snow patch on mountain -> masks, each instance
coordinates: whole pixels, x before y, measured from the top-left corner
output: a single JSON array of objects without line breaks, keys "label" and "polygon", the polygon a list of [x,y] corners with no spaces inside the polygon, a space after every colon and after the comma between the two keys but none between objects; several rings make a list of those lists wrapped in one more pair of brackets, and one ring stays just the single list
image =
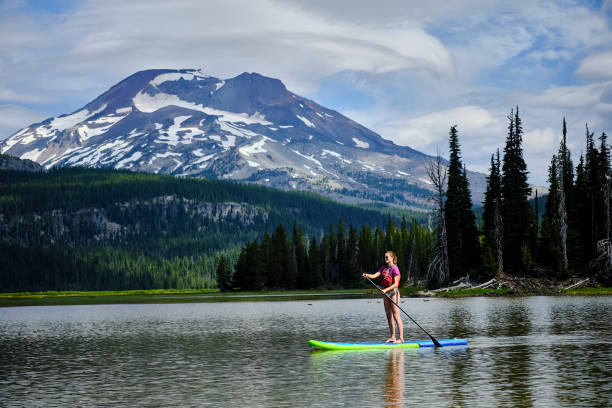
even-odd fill
[{"label": "snow patch on mountain", "polygon": [[252,154],[264,153],[268,152],[263,147],[266,141],[267,140],[263,139],[261,140],[256,142],[250,145],[249,145],[239,148],[240,153],[245,154],[243,155],[249,156]]},{"label": "snow patch on mountain", "polygon": [[155,77],[149,84],[157,86],[165,82],[176,81],[182,79],[189,81],[194,79],[201,80],[209,78],[209,76],[205,75],[199,70],[192,71],[183,73],[179,72],[175,73],[167,73],[161,74]]},{"label": "snow patch on mountain", "polygon": [[352,139],[355,143],[356,146],[362,148],[367,149],[370,147],[369,143],[368,143],[356,138],[352,138]]},{"label": "snow patch on mountain", "polygon": [[141,90],[133,99],[134,106],[140,111],[144,113],[152,113],[168,106],[175,106],[202,112],[210,116],[218,116],[220,121],[229,122],[233,122],[250,124],[257,123],[263,125],[271,125],[272,123],[267,121],[263,115],[256,111],[252,116],[245,113],[237,113],[220,110],[208,107],[198,104],[180,99],[178,96],[161,92],[151,95]]},{"label": "snow patch on mountain", "polygon": [[[105,104],[91,113],[88,109],[83,109],[70,115],[57,117],[52,120],[48,129],[52,131],[54,130],[61,131],[72,127],[103,111],[108,106]],[[44,137],[50,137],[48,136],[41,136]]]},{"label": "snow patch on mountain", "polygon": [[[127,165],[126,164],[134,162],[138,160],[142,157],[142,153],[140,152],[135,152],[128,158],[124,159],[117,163],[115,167],[120,169],[125,167]],[[132,165],[128,166],[131,167],[131,166]]]},{"label": "snow patch on mountain", "polygon": [[310,121],[306,118],[299,115],[296,115],[298,119],[300,119],[303,123],[312,128],[315,128],[315,125]]}]

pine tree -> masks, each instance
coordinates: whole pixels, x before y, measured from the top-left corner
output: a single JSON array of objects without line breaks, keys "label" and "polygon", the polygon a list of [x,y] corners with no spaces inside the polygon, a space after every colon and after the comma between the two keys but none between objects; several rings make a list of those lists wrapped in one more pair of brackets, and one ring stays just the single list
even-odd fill
[{"label": "pine tree", "polygon": [[570,220],[571,225],[576,233],[574,262],[577,266],[586,264],[588,257],[588,249],[590,245],[588,239],[590,228],[589,223],[591,218],[587,214],[590,208],[587,198],[589,193],[586,179],[584,155],[580,154],[579,162],[576,168],[576,173],[573,198],[574,206],[573,216]]},{"label": "pine tree", "polygon": [[294,220],[293,229],[293,238],[292,242],[293,256],[293,260],[296,266],[297,274],[297,287],[301,289],[308,289],[310,282],[309,272],[307,262],[307,255],[305,246],[303,233]]},{"label": "pine tree", "polygon": [[449,133],[450,163],[448,169],[448,180],[447,197],[444,207],[444,214],[447,231],[450,277],[455,278],[462,276],[478,265],[480,260],[478,244],[478,237],[475,223],[475,219],[472,209],[471,195],[465,169],[461,161],[459,140],[456,126],[452,126]]},{"label": "pine tree", "polygon": [[603,239],[610,240],[611,221],[610,220],[611,216],[610,199],[612,187],[612,173],[610,153],[610,147],[607,142],[607,136],[605,132],[603,132],[599,139],[600,141],[600,148],[599,153],[600,157],[599,161],[600,165],[600,172],[602,179],[603,189],[602,187],[603,203],[604,232],[602,238]]},{"label": "pine tree", "polygon": [[355,287],[358,285],[360,277],[359,250],[358,244],[359,238],[356,228],[350,223],[346,249],[346,257],[344,275],[344,284],[348,287]]},{"label": "pine tree", "polygon": [[232,286],[231,285],[231,272],[225,255],[220,255],[216,271],[217,275],[217,284],[221,292],[231,290]]},{"label": "pine tree", "polygon": [[527,181],[527,167],[523,157],[522,144],[522,124],[517,106],[516,113],[512,111],[509,117],[508,135],[504,152],[502,171],[502,214],[504,229],[504,241],[503,258],[504,270],[508,273],[519,273],[528,271],[532,259],[529,242],[530,232],[533,227],[532,223],[535,218],[528,200],[531,190]]},{"label": "pine tree", "polygon": [[584,226],[583,233],[583,237],[588,245],[585,252],[587,262],[596,256],[596,242],[604,236],[603,230],[605,227],[603,189],[604,188],[601,171],[600,154],[595,145],[593,138],[594,134],[589,129],[587,124],[586,129],[586,143],[585,166],[584,172],[585,176],[586,196],[582,199],[584,200],[583,207],[586,210],[582,221]]},{"label": "pine tree", "polygon": [[499,154],[499,150],[497,150],[497,161],[494,155],[491,156],[491,165],[489,174],[487,177],[487,185],[483,207],[483,222],[484,244],[483,252],[485,271],[490,277],[503,272],[503,260],[502,251],[503,241],[501,227],[501,180]]},{"label": "pine tree", "polygon": [[321,271],[321,256],[319,246],[316,242],[315,238],[313,237],[310,242],[307,261],[308,266],[309,286],[311,288],[318,288],[323,285],[323,281]]}]

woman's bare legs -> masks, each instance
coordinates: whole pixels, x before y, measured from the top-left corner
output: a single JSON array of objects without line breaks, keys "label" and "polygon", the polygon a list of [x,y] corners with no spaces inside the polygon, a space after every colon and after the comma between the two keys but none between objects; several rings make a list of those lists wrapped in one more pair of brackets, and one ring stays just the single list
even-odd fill
[{"label": "woman's bare legs", "polygon": [[[404,343],[403,328],[403,324],[401,318],[400,310],[398,306],[389,301],[391,308],[392,316],[392,320],[394,320],[394,329],[397,324],[399,339],[393,341],[399,343]],[[398,290],[393,297],[393,301],[399,305],[400,301],[400,295]],[[394,334],[395,329],[392,333]]]},{"label": "woman's bare legs", "polygon": [[390,332],[390,338],[384,342],[396,342],[395,331],[395,325],[396,327],[393,311],[394,306],[390,300],[385,296],[384,300],[384,304],[385,310]]}]

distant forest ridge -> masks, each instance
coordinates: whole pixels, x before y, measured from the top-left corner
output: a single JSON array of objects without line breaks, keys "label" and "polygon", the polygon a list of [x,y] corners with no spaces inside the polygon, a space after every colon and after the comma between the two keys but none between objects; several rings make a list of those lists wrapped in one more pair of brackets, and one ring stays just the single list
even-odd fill
[{"label": "distant forest ridge", "polygon": [[5,266],[0,273],[0,290],[126,289],[143,288],[203,288],[216,286],[215,270],[220,253],[236,262],[239,250],[244,243],[271,232],[280,224],[290,228],[296,222],[307,237],[319,237],[341,218],[348,224],[360,229],[362,225],[385,225],[390,218],[399,223],[402,216],[423,218],[423,214],[397,211],[386,213],[384,208],[368,209],[338,203],[313,193],[300,191],[290,192],[256,185],[217,180],[187,178],[105,169],[75,168],[60,168],[44,172],[8,171],[0,169],[0,256]]}]

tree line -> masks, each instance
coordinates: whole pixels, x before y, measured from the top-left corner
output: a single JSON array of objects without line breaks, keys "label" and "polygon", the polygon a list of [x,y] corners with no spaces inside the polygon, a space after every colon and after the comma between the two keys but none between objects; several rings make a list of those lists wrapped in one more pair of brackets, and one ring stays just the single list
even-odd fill
[{"label": "tree line", "polygon": [[364,224],[359,228],[350,223],[347,227],[341,218],[336,226],[330,225],[328,230],[319,237],[305,235],[300,226],[295,222],[289,234],[282,225],[278,225],[272,234],[265,233],[262,238],[247,242],[241,251],[235,264],[230,263],[225,257],[221,257],[217,269],[217,279],[219,288],[224,291],[228,290],[299,289],[328,288],[350,288],[362,286],[361,273],[374,273],[383,263],[382,255],[388,248],[394,248],[398,258],[398,266],[402,272],[402,283],[426,278],[427,270],[433,235],[426,226],[413,219],[409,224],[404,216],[399,227],[389,215],[385,228],[373,227]]},{"label": "tree line", "polygon": [[[217,265],[218,285],[223,291],[235,288],[258,290],[265,288],[279,288],[352,287],[360,285],[359,274],[377,270],[382,263],[381,255],[387,250],[396,251],[403,284],[406,280],[440,284],[468,275],[473,279],[482,279],[503,274],[558,278],[581,275],[593,277],[606,285],[612,281],[612,251],[610,243],[610,202],[611,180],[610,148],[605,131],[599,138],[599,147],[595,142],[593,133],[586,127],[586,151],[580,156],[578,165],[574,168],[567,144],[567,126],[564,118],[559,149],[553,156],[549,170],[549,194],[544,200],[536,194],[532,200],[527,167],[523,154],[523,127],[518,106],[508,115],[508,131],[502,156],[499,149],[491,156],[481,222],[477,223],[466,170],[462,160],[457,126],[451,126],[449,134],[449,163],[445,165],[439,154],[428,166],[427,173],[434,188],[433,206],[428,227],[413,219],[408,227],[405,217],[399,228],[389,219],[385,229],[363,225],[360,230],[349,224],[348,232],[342,220],[321,237],[306,237],[295,223],[290,237],[280,224],[272,236],[266,234],[259,240],[250,241],[243,247],[235,266],[225,260]],[[544,215],[540,218],[540,201],[545,201]]]}]

